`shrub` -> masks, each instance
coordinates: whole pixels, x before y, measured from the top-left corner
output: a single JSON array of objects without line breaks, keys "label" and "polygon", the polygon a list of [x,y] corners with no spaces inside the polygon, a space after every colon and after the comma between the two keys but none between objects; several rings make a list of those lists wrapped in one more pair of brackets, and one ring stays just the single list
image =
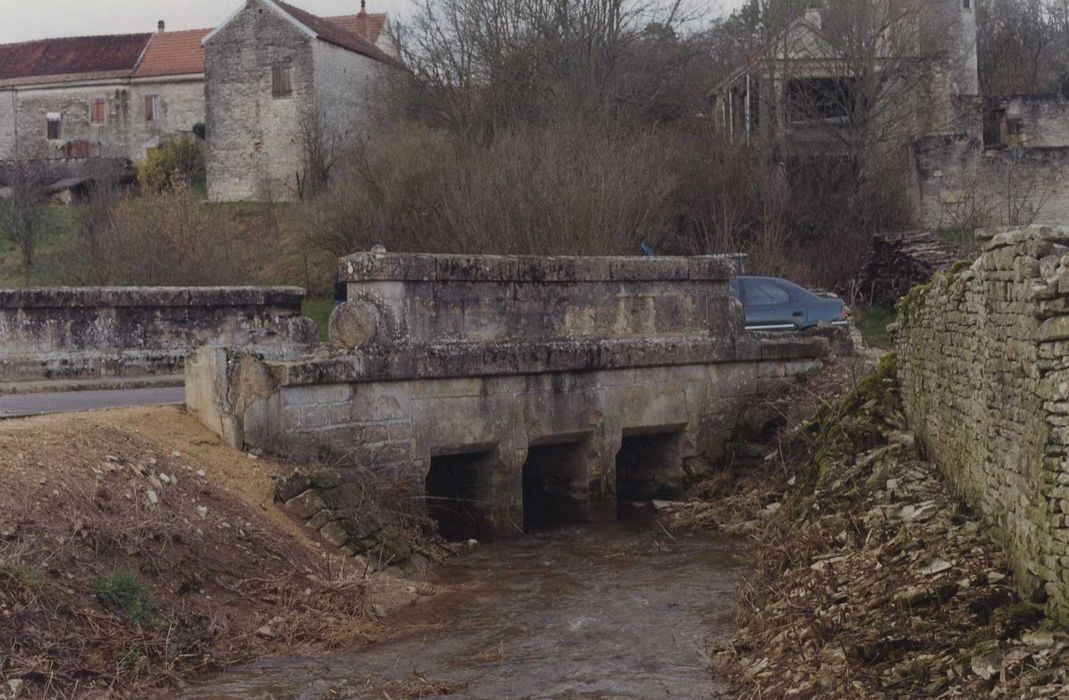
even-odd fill
[{"label": "shrub", "polygon": [[116,569],[108,575],[94,579],[92,583],[92,590],[103,605],[114,609],[119,608],[134,621],[140,624],[151,621],[153,617],[154,603],[151,591],[137,580],[136,575],[128,569]]},{"label": "shrub", "polygon": [[145,190],[157,192],[172,189],[180,181],[187,183],[196,191],[204,191],[206,180],[206,169],[202,141],[190,135],[180,135],[171,138],[158,148],[150,150],[145,160],[138,168],[138,181]]},{"label": "shrub", "polygon": [[178,177],[169,189],[158,191],[149,190],[141,197],[126,197],[119,199],[93,240],[78,241],[70,252],[66,276],[70,283],[100,285],[165,285],[188,286],[247,284],[250,277],[245,264],[217,215],[197,201],[187,183]]},{"label": "shrub", "polygon": [[399,126],[369,142],[353,165],[336,179],[326,193],[304,210],[312,243],[341,256],[382,243],[391,251],[413,252],[509,254],[638,254],[643,241],[655,246],[665,239],[670,220],[667,203],[675,181],[662,143],[652,134],[640,132],[607,133],[593,124],[565,123],[509,129],[486,146],[452,138],[445,133],[409,124]]}]

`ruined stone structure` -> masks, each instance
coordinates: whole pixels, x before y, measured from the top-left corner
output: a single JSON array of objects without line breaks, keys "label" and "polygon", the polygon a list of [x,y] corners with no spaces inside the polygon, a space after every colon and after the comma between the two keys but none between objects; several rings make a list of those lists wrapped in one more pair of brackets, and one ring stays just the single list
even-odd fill
[{"label": "ruined stone structure", "polygon": [[359,540],[359,477],[363,468],[428,500],[430,512],[449,537],[514,533],[544,525],[612,518],[618,501],[672,496],[688,474],[699,473],[720,456],[741,415],[790,378],[819,366],[828,344],[824,338],[759,337],[743,330],[741,308],[728,295],[730,264],[719,258],[553,258],[368,254],[344,258],[341,267],[350,299],[332,318],[332,348],[285,362],[222,350],[202,350],[186,365],[188,408],[233,444],[288,451],[303,445],[328,451],[349,465],[285,485],[279,492],[293,511],[338,545]]},{"label": "ruined stone structure", "polygon": [[1007,548],[1025,593],[1043,589],[1062,619],[1069,615],[1069,256],[1069,228],[1035,227],[1000,233],[990,238],[981,257],[970,267],[953,274],[938,274],[929,286],[915,288],[901,303],[897,341],[900,383],[909,421],[925,448],[963,497],[992,523]]},{"label": "ruined stone structure", "polygon": [[0,382],[52,379],[75,379],[180,373],[186,356],[202,345],[226,345],[232,347],[257,347],[276,356],[308,348],[318,337],[313,321],[300,317],[303,290],[295,288],[51,288],[0,290]]},{"label": "ruined stone structure", "polygon": [[279,0],[248,0],[243,8],[205,38],[207,83],[208,189],[212,201],[252,200],[261,198],[294,199],[302,186],[301,178],[315,177],[316,159],[331,159],[330,149],[355,140],[366,121],[366,117],[382,67],[393,60],[364,37]]},{"label": "ruined stone structure", "polygon": [[[713,123],[731,142],[748,144],[777,144],[788,147],[787,157],[845,155],[848,143],[858,137],[851,132],[858,100],[878,100],[865,114],[873,122],[866,127],[882,141],[900,143],[903,156],[911,140],[933,133],[963,132],[979,135],[981,119],[976,44],[977,30],[975,6],[967,0],[888,0],[866,7],[874,15],[868,20],[881,31],[869,53],[851,55],[855,48],[845,36],[868,30],[841,24],[852,20],[814,9],[807,10],[769,38],[760,51],[726,77],[712,92]],[[881,87],[878,92],[866,83],[865,74],[879,75]]]},{"label": "ruined stone structure", "polygon": [[916,181],[916,202],[919,223],[930,229],[965,229],[980,225],[1012,225],[1031,222],[1059,223],[1069,218],[1069,103],[1057,96],[1027,95],[1002,98],[989,98],[983,110],[984,126],[982,135],[967,132],[931,135],[917,140],[913,145]]},{"label": "ruined stone structure", "polygon": [[[851,56],[814,9],[795,19],[754,58],[731,73],[713,92],[713,122],[728,139],[737,143],[786,145],[785,159],[804,163],[806,158],[843,155],[847,144],[854,140],[854,100],[873,99],[878,105],[866,112],[868,132],[879,134],[883,158],[906,176],[916,226],[927,230],[1064,221],[1069,215],[1069,103],[1057,95],[981,96],[978,75],[976,0],[888,0],[888,21],[872,55]],[[876,95],[857,95],[857,73],[888,71]]]}]

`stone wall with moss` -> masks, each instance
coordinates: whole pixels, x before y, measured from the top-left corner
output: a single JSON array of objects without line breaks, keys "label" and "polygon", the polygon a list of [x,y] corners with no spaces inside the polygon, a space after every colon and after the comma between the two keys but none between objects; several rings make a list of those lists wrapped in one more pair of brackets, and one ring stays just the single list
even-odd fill
[{"label": "stone wall with moss", "polygon": [[1024,593],[1046,599],[1060,617],[1069,617],[1069,227],[1033,227],[986,235],[983,253],[974,264],[936,275],[930,283],[914,288],[899,304],[899,326],[896,339],[902,394],[910,424],[925,448],[963,498],[992,524],[1009,553]]}]

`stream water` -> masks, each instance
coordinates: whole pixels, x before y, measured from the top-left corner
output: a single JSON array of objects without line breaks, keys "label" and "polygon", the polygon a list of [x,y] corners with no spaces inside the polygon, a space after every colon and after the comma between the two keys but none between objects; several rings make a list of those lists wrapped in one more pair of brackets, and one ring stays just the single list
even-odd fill
[{"label": "stream water", "polygon": [[[509,698],[609,699],[622,698],[720,698],[726,687],[712,673],[706,654],[709,644],[731,636],[736,587],[743,572],[740,542],[714,533],[670,535],[660,530],[641,531],[619,527],[560,529],[499,544],[483,545],[434,569],[431,580],[449,587],[449,591],[400,611],[391,620],[397,631],[385,641],[355,652],[313,657],[271,658],[229,672],[209,686],[194,688],[186,697],[212,699],[285,698],[289,699],[417,697],[396,690],[406,681],[415,689],[425,683],[449,685],[449,697],[494,700]],[[429,693],[418,697],[445,697]]]}]

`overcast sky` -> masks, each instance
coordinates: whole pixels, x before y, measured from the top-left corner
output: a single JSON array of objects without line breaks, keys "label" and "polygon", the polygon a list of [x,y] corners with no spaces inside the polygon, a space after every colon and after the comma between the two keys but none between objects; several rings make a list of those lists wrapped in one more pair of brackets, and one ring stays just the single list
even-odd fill
[{"label": "overcast sky", "polygon": [[[99,34],[149,32],[155,31],[158,20],[163,19],[170,30],[214,27],[232,13],[243,0],[0,0],[0,44],[48,37]],[[355,14],[359,9],[359,0],[290,0],[295,4],[316,14],[325,15]],[[368,12],[388,12],[393,17],[403,17],[413,9],[412,0],[368,0]],[[710,9],[714,12],[739,5],[743,0],[710,0]]]}]

